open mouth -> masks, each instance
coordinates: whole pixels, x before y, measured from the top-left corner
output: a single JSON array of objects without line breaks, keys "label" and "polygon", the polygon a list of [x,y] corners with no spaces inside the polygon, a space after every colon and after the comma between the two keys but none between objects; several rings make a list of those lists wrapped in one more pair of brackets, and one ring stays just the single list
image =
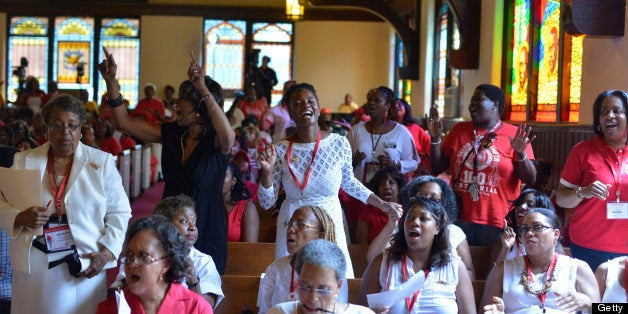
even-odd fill
[{"label": "open mouth", "polygon": [[606,128],[610,130],[610,129],[614,129],[618,128],[618,124],[616,123],[612,123],[612,122],[610,123],[606,123],[605,126]]},{"label": "open mouth", "polygon": [[307,111],[303,113],[302,116],[303,118],[307,118],[308,119],[312,117],[313,115],[314,114],[310,111]]},{"label": "open mouth", "polygon": [[133,274],[134,275],[128,275],[126,279],[127,282],[130,283],[136,283],[140,281],[141,279],[141,277],[137,275]]},{"label": "open mouth", "polygon": [[413,230],[408,232],[408,237],[411,239],[418,239],[421,235],[421,233],[417,231],[416,231]]}]

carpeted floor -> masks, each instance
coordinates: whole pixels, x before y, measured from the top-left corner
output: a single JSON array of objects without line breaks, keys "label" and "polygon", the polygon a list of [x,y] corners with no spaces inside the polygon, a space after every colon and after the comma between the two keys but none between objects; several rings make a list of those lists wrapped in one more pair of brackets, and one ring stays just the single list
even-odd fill
[{"label": "carpeted floor", "polygon": [[[132,212],[132,216],[128,224],[130,224],[140,218],[150,216],[152,213],[156,204],[162,199],[162,195],[164,190],[164,181],[160,182],[157,182],[131,203]],[[111,269],[107,270],[107,285],[110,286],[118,272],[118,267]]]}]

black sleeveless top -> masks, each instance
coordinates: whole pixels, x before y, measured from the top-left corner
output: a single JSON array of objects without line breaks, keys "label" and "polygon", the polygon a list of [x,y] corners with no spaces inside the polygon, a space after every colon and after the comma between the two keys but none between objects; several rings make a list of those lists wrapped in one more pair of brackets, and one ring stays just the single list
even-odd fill
[{"label": "black sleeveless top", "polygon": [[230,159],[230,155],[221,153],[214,145],[216,132],[210,125],[204,134],[202,134],[198,144],[188,158],[185,164],[181,165],[180,160],[183,153],[182,149],[181,140],[187,128],[180,126],[175,122],[161,124],[162,146],[162,168],[165,184],[163,197],[173,196],[184,194],[193,198],[196,204],[198,239],[195,246],[198,250],[211,256],[215,263],[219,273],[223,274],[225,269],[227,253],[228,215],[222,199],[222,188],[227,167]]}]

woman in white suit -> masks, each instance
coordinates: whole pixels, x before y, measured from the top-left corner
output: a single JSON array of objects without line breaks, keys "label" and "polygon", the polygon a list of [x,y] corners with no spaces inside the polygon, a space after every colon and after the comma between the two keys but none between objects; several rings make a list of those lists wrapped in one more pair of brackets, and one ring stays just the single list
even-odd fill
[{"label": "woman in white suit", "polygon": [[21,210],[0,199],[0,226],[11,236],[10,253],[13,269],[13,286],[12,313],[94,313],[99,302],[106,298],[106,277],[104,269],[115,267],[117,258],[120,254],[131,212],[128,198],[124,191],[112,155],[86,146],[80,142],[82,124],[85,120],[85,109],[80,100],[68,95],[60,95],[45,105],[41,112],[47,127],[48,142],[37,148],[15,154],[13,168],[40,170],[42,187],[41,206]]}]

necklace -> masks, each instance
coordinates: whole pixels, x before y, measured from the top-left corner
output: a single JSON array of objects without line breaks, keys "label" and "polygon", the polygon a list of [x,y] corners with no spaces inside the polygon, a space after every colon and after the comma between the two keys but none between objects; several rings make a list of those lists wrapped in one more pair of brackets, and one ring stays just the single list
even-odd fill
[{"label": "necklace", "polygon": [[372,146],[372,158],[375,159],[375,156],[376,148],[378,145],[379,141],[380,141],[385,130],[386,129],[389,122],[390,121],[386,121],[379,133],[379,136],[376,142],[374,139],[374,137],[372,132],[369,132],[370,134]]},{"label": "necklace", "polygon": [[58,159],[54,156],[54,153],[52,156],[53,160],[60,164],[67,164],[71,162],[72,160],[73,159],[69,159],[65,161],[62,161]]},{"label": "necklace", "polygon": [[546,273],[546,279],[543,285],[542,289],[534,289],[539,285],[537,284],[533,285],[536,287],[531,287],[534,282],[534,280],[529,260],[527,256],[524,256],[524,260],[526,267],[522,272],[521,279],[520,283],[522,284],[526,292],[530,294],[538,297],[542,304],[542,308],[544,308],[544,303],[546,298],[546,294],[551,288],[552,282],[556,280],[554,274],[554,269],[558,255],[558,253],[555,253]]},{"label": "necklace", "polygon": [[198,142],[202,136],[204,136],[206,129],[204,129],[200,136],[192,140],[195,140],[195,142],[190,149],[186,151],[184,143],[184,139],[188,132],[187,128],[180,139],[180,143],[182,152],[181,160],[180,161],[182,165],[186,162],[189,157],[194,150],[198,143]]}]

